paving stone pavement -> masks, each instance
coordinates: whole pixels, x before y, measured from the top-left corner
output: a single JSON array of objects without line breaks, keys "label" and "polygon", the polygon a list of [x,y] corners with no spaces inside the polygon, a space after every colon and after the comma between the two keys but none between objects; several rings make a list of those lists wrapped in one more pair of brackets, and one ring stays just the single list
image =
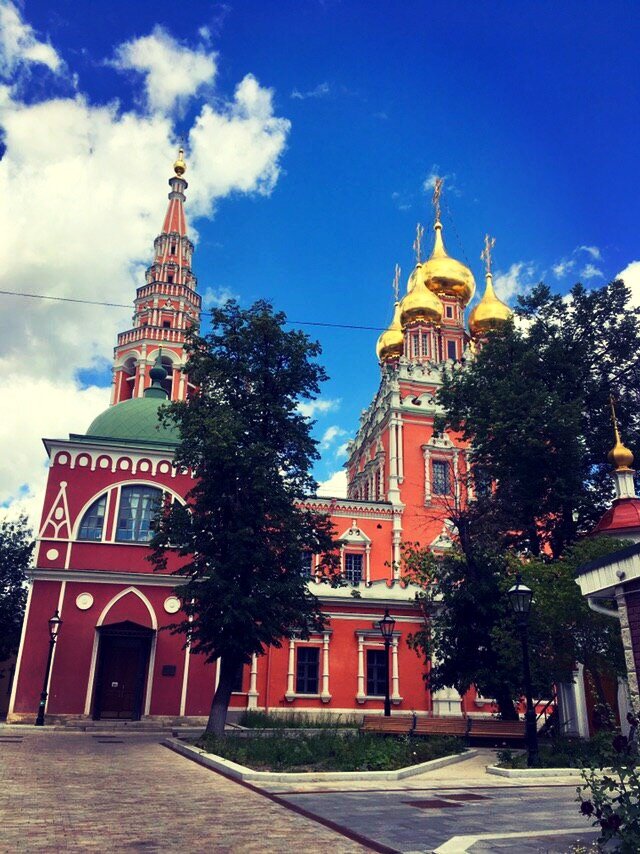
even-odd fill
[{"label": "paving stone pavement", "polygon": [[0,853],[8,852],[192,852],[228,852],[242,854],[273,854],[290,851],[339,854],[362,854],[371,850],[240,785],[187,760],[159,744],[161,736],[102,735],[27,731],[20,737],[19,729],[4,727],[0,744]]}]

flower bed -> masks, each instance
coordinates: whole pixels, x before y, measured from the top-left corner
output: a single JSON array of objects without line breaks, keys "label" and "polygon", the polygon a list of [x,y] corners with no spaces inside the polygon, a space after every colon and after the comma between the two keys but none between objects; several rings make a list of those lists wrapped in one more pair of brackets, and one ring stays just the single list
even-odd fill
[{"label": "flower bed", "polygon": [[334,732],[325,730],[312,734],[305,733],[293,738],[271,733],[249,739],[239,737],[229,734],[222,738],[203,736],[197,745],[208,752],[256,770],[283,771],[373,771],[395,770],[445,756],[459,754],[466,750],[461,739],[447,737],[439,737],[416,739],[404,737],[383,737],[376,735],[366,734],[347,739]]},{"label": "flower bed", "polygon": [[[544,768],[581,768],[588,767],[599,762],[603,756],[604,740],[611,738],[607,732],[588,740],[566,737],[539,742],[539,762],[537,767]],[[527,768],[527,751],[513,750],[500,750],[497,755],[498,767],[512,769],[522,769]]]}]

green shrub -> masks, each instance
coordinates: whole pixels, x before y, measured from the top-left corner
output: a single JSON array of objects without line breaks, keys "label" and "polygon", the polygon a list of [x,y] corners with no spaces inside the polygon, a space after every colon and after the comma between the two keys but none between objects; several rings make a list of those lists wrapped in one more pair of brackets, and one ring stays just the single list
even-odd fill
[{"label": "green shrub", "polygon": [[277,733],[267,733],[248,737],[229,734],[222,738],[204,736],[197,745],[209,752],[258,770],[289,771],[360,771],[391,770],[419,763],[443,756],[462,752],[465,748],[461,739],[449,737],[430,737],[421,739],[363,734],[345,737],[325,729],[313,734],[303,734],[286,737]]},{"label": "green shrub", "polygon": [[247,710],[242,713],[238,722],[240,726],[252,729],[270,729],[299,728],[322,729],[349,728],[356,728],[356,724],[352,720],[344,719],[342,715],[337,715],[326,712],[321,712],[311,717],[301,712],[292,711],[276,714],[269,714],[261,711]]}]

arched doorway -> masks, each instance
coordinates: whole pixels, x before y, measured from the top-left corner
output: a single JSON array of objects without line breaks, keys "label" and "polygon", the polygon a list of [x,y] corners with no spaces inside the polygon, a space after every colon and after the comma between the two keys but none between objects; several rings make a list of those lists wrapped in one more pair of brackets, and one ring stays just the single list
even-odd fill
[{"label": "arched doorway", "polygon": [[140,720],[144,698],[144,688],[149,665],[150,652],[154,631],[129,621],[98,627],[99,638],[98,653],[94,692],[93,716],[94,720]]}]

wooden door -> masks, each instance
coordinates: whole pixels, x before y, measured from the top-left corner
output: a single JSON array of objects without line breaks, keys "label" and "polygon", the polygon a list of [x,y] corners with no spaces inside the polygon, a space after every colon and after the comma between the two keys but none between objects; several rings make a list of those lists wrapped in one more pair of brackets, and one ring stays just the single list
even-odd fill
[{"label": "wooden door", "polygon": [[149,636],[123,636],[104,634],[100,640],[100,655],[96,689],[95,719],[121,719],[138,720],[141,714],[145,679],[149,658],[150,640]]}]

